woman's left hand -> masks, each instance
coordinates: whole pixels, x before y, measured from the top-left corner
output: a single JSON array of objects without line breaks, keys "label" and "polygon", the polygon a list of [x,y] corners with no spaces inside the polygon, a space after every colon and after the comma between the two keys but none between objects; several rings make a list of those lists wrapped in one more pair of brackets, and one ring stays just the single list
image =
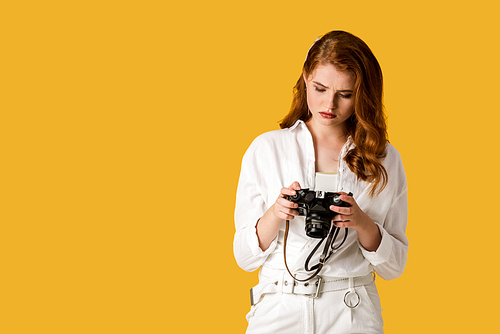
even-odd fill
[{"label": "woman's left hand", "polygon": [[350,228],[356,231],[363,247],[369,251],[376,251],[381,241],[381,234],[377,225],[373,221],[358,205],[352,196],[348,196],[348,194],[344,192],[339,192],[341,195],[340,199],[350,205],[349,207],[330,206],[330,209],[338,214],[331,220],[335,226],[341,228]]}]

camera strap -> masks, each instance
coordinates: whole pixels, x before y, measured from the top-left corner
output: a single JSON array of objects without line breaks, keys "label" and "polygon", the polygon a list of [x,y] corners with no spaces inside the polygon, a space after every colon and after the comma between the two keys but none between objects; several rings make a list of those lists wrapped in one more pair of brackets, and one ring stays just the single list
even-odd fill
[{"label": "camera strap", "polygon": [[[297,279],[291,272],[288,267],[286,257],[286,248],[288,236],[289,228],[289,220],[286,220],[286,224],[285,231],[283,253],[284,257],[284,261],[286,269],[292,278],[293,276],[296,281],[305,282],[310,280],[316,277],[322,269],[324,265],[334,252],[334,251],[338,249],[343,245],[347,238],[348,233],[348,229],[346,227],[343,241],[336,247],[332,247],[339,233],[340,229],[332,224],[332,226],[326,238],[322,238],[309,255],[305,263],[305,271],[311,271],[316,270],[312,275],[305,279]],[[318,249],[325,239],[327,239],[323,252],[320,256],[319,263],[315,265],[309,269],[309,262]]]},{"label": "camera strap", "polygon": [[[309,277],[305,279],[297,279],[291,272],[288,267],[286,257],[286,249],[288,236],[289,228],[289,220],[286,220],[285,234],[284,239],[284,245],[283,249],[284,261],[286,269],[291,277],[292,277],[297,281],[301,282],[305,282],[310,280],[317,276],[321,270],[324,264],[320,262],[317,267],[315,272]],[[324,239],[324,237],[320,242],[319,244],[321,244]],[[313,251],[314,252],[318,247],[317,245]]]}]

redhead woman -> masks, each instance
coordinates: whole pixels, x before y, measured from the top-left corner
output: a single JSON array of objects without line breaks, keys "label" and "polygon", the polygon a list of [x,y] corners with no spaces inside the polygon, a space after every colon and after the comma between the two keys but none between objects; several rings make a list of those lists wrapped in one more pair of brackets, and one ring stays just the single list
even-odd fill
[{"label": "redhead woman", "polygon": [[317,39],[309,51],[296,86],[291,109],[281,122],[281,129],[263,134],[254,140],[243,157],[236,199],[234,252],[238,265],[247,272],[259,269],[259,282],[251,291],[251,308],[247,316],[248,324],[247,333],[384,333],[380,301],[374,277],[390,280],[401,276],[406,264],[408,241],[405,234],[407,219],[407,187],[405,173],[399,152],[388,142],[384,109],[382,101],[383,87],[382,73],[378,62],[368,46],[358,37],[343,31],[332,31]]}]

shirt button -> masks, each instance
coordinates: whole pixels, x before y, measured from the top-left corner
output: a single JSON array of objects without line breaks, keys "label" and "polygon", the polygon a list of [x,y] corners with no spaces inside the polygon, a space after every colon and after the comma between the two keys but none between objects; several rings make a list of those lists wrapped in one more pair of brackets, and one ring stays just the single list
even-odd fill
[{"label": "shirt button", "polygon": [[340,172],[344,172],[344,168],[342,166],[340,169]]},{"label": "shirt button", "polygon": [[342,185],[340,188],[339,186],[339,191],[342,191],[343,189]]}]

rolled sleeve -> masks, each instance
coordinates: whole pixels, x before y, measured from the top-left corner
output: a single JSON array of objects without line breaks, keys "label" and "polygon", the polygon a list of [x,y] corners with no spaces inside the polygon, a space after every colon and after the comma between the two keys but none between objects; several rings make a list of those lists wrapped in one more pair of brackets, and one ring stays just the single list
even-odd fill
[{"label": "rolled sleeve", "polygon": [[273,240],[269,248],[265,252],[260,248],[255,225],[240,229],[236,232],[233,245],[235,258],[239,266],[244,270],[249,272],[258,269],[275,249],[277,245],[277,238]]},{"label": "rolled sleeve", "polygon": [[277,242],[275,239],[265,252],[260,248],[256,230],[256,226],[259,219],[263,216],[267,209],[261,184],[264,173],[259,173],[260,168],[256,156],[256,142],[254,141],[245,154],[243,158],[242,165],[236,198],[235,219],[235,224],[236,230],[233,245],[233,249],[236,261],[241,268],[246,271],[253,271],[259,268],[276,247]]},{"label": "rolled sleeve", "polygon": [[364,248],[358,240],[358,243],[361,250],[365,259],[369,261],[373,266],[377,266],[386,262],[389,261],[392,251],[393,246],[393,242],[387,231],[384,230],[380,224],[376,223],[377,227],[378,227],[382,237],[381,242],[379,246],[376,251],[369,251]]},{"label": "rolled sleeve", "polygon": [[277,237],[274,239],[269,247],[266,251],[262,251],[262,250],[259,245],[259,241],[257,235],[256,227],[256,223],[255,225],[248,229],[248,232],[246,238],[247,243],[253,255],[257,257],[261,257],[265,258],[274,251],[277,245]]},{"label": "rolled sleeve", "polygon": [[394,200],[383,224],[377,224],[382,237],[381,243],[375,252],[370,252],[360,246],[364,257],[372,265],[379,276],[386,280],[398,278],[403,272],[407,262],[408,240],[405,234],[407,218],[407,192],[405,188]]}]

